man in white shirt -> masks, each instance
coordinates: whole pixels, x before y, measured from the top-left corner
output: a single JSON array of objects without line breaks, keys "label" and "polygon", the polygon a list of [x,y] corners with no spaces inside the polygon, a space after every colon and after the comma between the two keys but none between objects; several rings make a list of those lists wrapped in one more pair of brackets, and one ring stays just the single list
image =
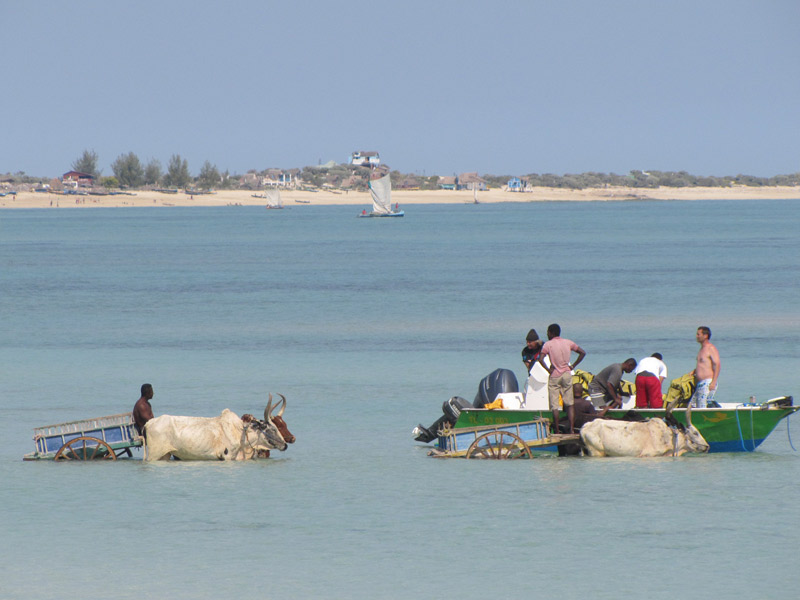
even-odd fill
[{"label": "man in white shirt", "polygon": [[639,361],[636,371],[636,377],[635,381],[636,391],[636,408],[663,408],[662,383],[667,375],[667,368],[660,353],[655,353],[650,356]]}]

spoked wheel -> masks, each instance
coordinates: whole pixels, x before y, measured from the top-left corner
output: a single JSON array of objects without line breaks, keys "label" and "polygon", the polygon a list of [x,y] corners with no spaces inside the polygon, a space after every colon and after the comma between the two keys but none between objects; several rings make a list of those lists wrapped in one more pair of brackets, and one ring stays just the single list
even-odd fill
[{"label": "spoked wheel", "polygon": [[520,437],[513,433],[505,431],[492,431],[481,435],[471,444],[466,454],[466,458],[489,459],[504,459],[533,458],[530,449]]},{"label": "spoked wheel", "polygon": [[84,436],[70,440],[59,449],[54,459],[55,461],[70,460],[93,460],[97,459],[108,460],[116,460],[117,457],[113,449],[104,441],[94,437]]}]

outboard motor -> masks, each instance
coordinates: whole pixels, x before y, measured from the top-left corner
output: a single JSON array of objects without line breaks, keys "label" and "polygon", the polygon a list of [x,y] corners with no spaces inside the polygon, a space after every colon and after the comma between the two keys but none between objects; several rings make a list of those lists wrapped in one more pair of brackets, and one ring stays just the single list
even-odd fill
[{"label": "outboard motor", "polygon": [[444,402],[442,408],[443,415],[427,428],[420,424],[411,432],[415,440],[424,443],[430,443],[438,437],[438,431],[442,430],[446,424],[454,425],[463,408],[481,408],[495,400],[499,393],[515,393],[519,392],[518,382],[513,372],[507,369],[497,369],[481,380],[479,386],[478,393],[473,404],[461,397],[455,396]]},{"label": "outboard motor", "polygon": [[512,371],[507,369],[497,369],[481,380],[473,405],[476,408],[482,408],[487,404],[494,402],[498,394],[503,393],[516,393],[520,391],[516,377]]},{"label": "outboard motor", "polygon": [[446,424],[454,425],[458,418],[462,409],[473,406],[465,399],[458,396],[454,396],[444,402],[442,406],[443,416],[438,419],[431,426],[427,428],[420,424],[413,430],[414,440],[424,443],[429,443],[438,437],[437,432],[441,430]]}]

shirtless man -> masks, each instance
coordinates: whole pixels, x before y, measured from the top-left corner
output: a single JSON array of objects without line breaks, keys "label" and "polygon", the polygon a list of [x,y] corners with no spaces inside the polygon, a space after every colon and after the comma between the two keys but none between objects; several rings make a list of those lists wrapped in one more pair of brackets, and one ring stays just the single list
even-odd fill
[{"label": "shirtless man", "polygon": [[697,364],[694,373],[696,388],[691,400],[693,407],[704,408],[713,400],[717,388],[720,369],[720,359],[718,349],[710,342],[711,332],[708,327],[702,326],[697,329],[696,341],[702,345],[697,356]]},{"label": "shirtless man", "polygon": [[134,422],[136,428],[140,435],[143,435],[145,423],[154,417],[150,401],[154,396],[152,385],[148,383],[141,385],[141,397],[136,403],[132,412]]}]

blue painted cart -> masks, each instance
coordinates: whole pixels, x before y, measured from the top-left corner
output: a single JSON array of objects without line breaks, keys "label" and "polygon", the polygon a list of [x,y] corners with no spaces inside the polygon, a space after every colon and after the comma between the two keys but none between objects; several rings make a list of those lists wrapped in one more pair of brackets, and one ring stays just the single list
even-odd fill
[{"label": "blue painted cart", "polygon": [[[579,435],[557,434],[549,433],[549,420],[544,418],[511,423],[498,423],[454,428],[446,427],[440,432],[434,448],[428,455],[436,457],[454,457],[500,459],[533,458],[533,451],[553,450],[559,445],[579,442]],[[506,411],[496,411],[495,415]]]},{"label": "blue painted cart", "polygon": [[58,461],[67,460],[115,460],[123,455],[132,457],[131,449],[143,446],[143,439],[138,433],[133,422],[131,412],[114,415],[50,425],[34,429],[35,451],[24,456],[23,460],[36,460],[49,459]]}]

